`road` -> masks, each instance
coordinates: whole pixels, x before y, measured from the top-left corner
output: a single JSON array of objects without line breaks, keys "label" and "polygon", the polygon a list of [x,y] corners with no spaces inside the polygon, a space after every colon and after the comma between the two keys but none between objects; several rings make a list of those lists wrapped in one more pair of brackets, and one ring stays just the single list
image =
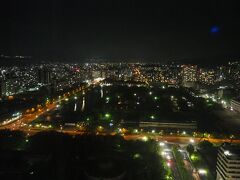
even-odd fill
[{"label": "road", "polygon": [[162,150],[161,154],[162,156],[165,160],[169,168],[170,168],[174,179],[178,179],[180,180],[181,178],[180,174],[179,173],[179,169],[178,171],[176,160],[173,154],[172,149],[172,144],[166,143],[165,142],[163,148],[162,146]]},{"label": "road", "polygon": [[[40,128],[31,129],[33,128],[23,126],[24,124],[28,124],[35,120],[38,116],[43,115],[43,114],[56,108],[57,103],[53,103],[46,108],[44,109],[40,112],[36,112],[29,115],[24,115],[22,118],[7,125],[1,126],[0,129],[21,130],[33,134],[39,132],[44,130]],[[189,144],[191,138],[196,144],[200,142],[200,141],[207,140],[211,142],[216,144],[220,144],[225,142],[240,143],[240,139],[230,139],[204,138],[192,137],[184,136],[164,135],[165,136],[159,135],[148,135],[149,138],[154,139],[160,141],[164,141],[181,144]],[[131,134],[127,135],[123,135],[124,139],[128,140],[132,140],[141,139],[147,135],[144,134]],[[72,135],[83,134],[83,132],[79,132],[76,128],[65,130],[61,130],[56,128],[54,129],[50,129],[57,131],[66,133]]]},{"label": "road", "polygon": [[24,115],[19,119],[6,125],[2,126],[0,126],[0,129],[4,129],[17,130],[21,130],[21,128],[25,125],[23,124],[28,124],[35,120],[39,116],[43,114],[56,108],[56,103],[55,103],[48,105],[48,106],[40,111],[38,111],[34,113]]},{"label": "road", "polygon": [[[190,139],[195,141],[194,142],[197,144],[202,141],[205,140],[207,140],[212,143],[217,144],[221,144],[225,142],[229,142],[237,144],[240,144],[240,140],[238,139],[226,139],[208,138],[204,139],[202,138],[179,136],[173,136],[167,135],[163,136],[157,135],[153,135],[155,136],[149,136],[149,138],[159,141],[167,141],[168,143],[181,144],[185,144],[185,145],[190,143]],[[68,128],[68,129],[53,128],[49,129],[33,128],[29,127],[20,127],[22,128],[18,129],[31,134],[35,134],[39,132],[48,130],[52,130],[68,134],[73,135],[77,135],[88,134],[92,132],[83,132],[79,131],[75,128],[71,129]],[[123,135],[123,138],[126,140],[141,140],[146,136],[143,134],[130,134],[128,135]],[[98,133],[98,135],[115,135],[116,133],[107,134],[105,133]]]},{"label": "road", "polygon": [[[194,140],[194,141],[196,144],[204,140],[207,140],[211,142],[216,144],[220,144],[225,142],[240,143],[240,140],[238,139],[226,139],[208,138],[189,137],[187,136],[176,136],[166,135],[162,136],[158,135],[151,135],[153,136],[149,136],[153,139],[161,141],[166,141],[174,143],[184,144],[188,144],[190,143],[190,139]],[[142,138],[146,135],[139,134],[135,134],[137,135],[126,135],[123,137],[127,140],[143,139]]]}]

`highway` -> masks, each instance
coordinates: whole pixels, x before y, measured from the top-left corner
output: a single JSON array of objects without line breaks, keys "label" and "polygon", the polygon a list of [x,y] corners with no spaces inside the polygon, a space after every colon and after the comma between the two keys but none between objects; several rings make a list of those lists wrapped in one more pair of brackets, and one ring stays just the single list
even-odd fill
[{"label": "highway", "polygon": [[[3,129],[18,130],[22,130],[22,126],[23,127],[35,120],[40,116],[46,113],[46,112],[53,111],[55,109],[56,109],[58,103],[66,99],[67,97],[67,99],[74,95],[74,93],[71,94],[69,91],[68,93],[66,93],[61,96],[59,96],[58,100],[54,101],[50,104],[47,104],[46,107],[35,111],[35,112],[27,114],[25,114],[20,118],[17,120],[5,125],[0,126],[0,130]],[[79,93],[85,93],[85,88],[88,88],[88,86],[81,90],[75,90],[72,92]],[[84,108],[84,107],[85,106],[81,107]]]},{"label": "highway", "polygon": [[[189,144],[192,139],[196,144],[204,140],[207,140],[211,142],[216,144],[220,144],[225,142],[240,143],[240,140],[238,139],[226,139],[208,138],[191,137],[187,136],[179,136],[163,135],[165,136],[159,135],[150,135],[149,137],[153,139],[161,141],[165,141],[174,143],[183,144]],[[127,140],[131,140],[140,139],[147,135],[137,134],[135,135],[126,135],[123,137]]]},{"label": "highway", "polygon": [[56,108],[56,103],[55,103],[48,105],[46,108],[42,109],[40,110],[42,111],[37,111],[33,113],[24,115],[19,119],[8,124],[1,126],[0,125],[0,129],[4,129],[17,130],[21,130],[23,126],[24,126],[30,123],[36,119],[41,115],[43,115],[43,114]]},{"label": "highway", "polygon": [[[238,139],[227,139],[207,138],[202,138],[186,136],[179,136],[163,135],[165,136],[159,135],[150,135],[148,136],[144,134],[129,134],[127,135],[122,135],[125,140],[143,140],[146,136],[150,139],[153,139],[157,141],[165,141],[169,143],[180,144],[181,144],[185,145],[190,143],[190,141],[194,140],[195,144],[197,144],[202,141],[205,140],[215,144],[221,144],[225,142],[229,142],[237,144],[240,144],[240,140]],[[52,129],[33,128],[26,126],[18,128],[18,129],[31,134],[35,134],[39,132],[44,131],[52,130],[64,133],[71,135],[76,135],[93,134],[93,132],[83,132],[79,131],[75,128],[70,129],[50,128]],[[116,135],[116,133],[106,134],[108,133],[96,133],[96,135]],[[16,129],[16,126],[13,127]]]},{"label": "highway", "polygon": [[[140,134],[127,134],[122,137],[127,140],[133,140],[142,139],[146,136],[149,138],[154,139],[158,141],[165,141],[173,143],[184,144],[189,144],[192,139],[196,144],[200,142],[200,141],[207,140],[215,144],[220,144],[225,142],[240,143],[240,139],[227,139],[221,138],[223,139],[217,138],[204,138],[185,136],[167,135],[149,134],[151,135],[144,133]],[[0,129],[21,130],[25,132],[29,132],[27,133],[34,134],[38,132],[46,130],[47,129],[37,128],[32,128],[26,125],[38,118],[38,116],[42,115],[47,112],[50,111],[54,110],[56,107],[57,103],[55,101],[55,103],[48,105],[47,108],[41,110],[31,114],[25,115],[21,118],[9,124],[2,126],[0,126]],[[77,131],[77,129],[75,128],[65,130],[65,129],[56,128],[48,129],[49,130],[54,130],[60,132],[66,133],[71,135],[84,134],[84,132]],[[112,135],[114,134],[116,133],[112,133]]]}]

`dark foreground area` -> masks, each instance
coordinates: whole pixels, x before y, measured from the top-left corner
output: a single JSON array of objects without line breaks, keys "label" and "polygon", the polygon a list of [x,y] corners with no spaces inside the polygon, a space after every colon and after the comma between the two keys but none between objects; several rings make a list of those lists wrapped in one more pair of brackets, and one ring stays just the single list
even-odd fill
[{"label": "dark foreground area", "polygon": [[49,132],[42,132],[30,137],[18,131],[14,132],[5,130],[0,132],[0,179],[2,180],[6,179],[25,180],[31,179],[38,180],[53,180],[51,179],[60,180],[70,179],[72,180],[79,179],[84,180],[96,178],[102,179],[107,178],[127,180],[131,180],[135,179],[142,180],[146,180],[165,179],[169,175],[163,164],[164,164],[162,159],[158,152],[159,148],[156,142],[150,140],[146,142],[140,141],[125,141],[121,136],[95,136],[91,135],[77,136],[71,136],[51,131]]}]

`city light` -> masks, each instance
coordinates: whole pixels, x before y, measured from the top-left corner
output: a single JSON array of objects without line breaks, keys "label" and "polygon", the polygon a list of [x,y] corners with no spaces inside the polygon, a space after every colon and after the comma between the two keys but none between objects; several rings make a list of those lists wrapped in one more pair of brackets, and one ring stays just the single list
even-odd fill
[{"label": "city light", "polygon": [[165,156],[166,154],[165,150],[164,152],[163,150],[161,153],[162,156]]},{"label": "city light", "polygon": [[112,116],[108,113],[106,113],[105,116],[105,118],[110,118]]},{"label": "city light", "polygon": [[177,179],[240,179],[240,94],[240,18],[239,7],[231,1],[217,1],[205,3],[183,2],[170,3],[166,1],[153,2],[149,1],[105,2],[95,0],[74,2],[51,0],[47,3],[43,2],[37,3],[21,1],[2,1],[2,12],[0,50],[0,147],[1,157],[0,176],[17,177],[24,179],[72,179],[129,179],[134,180]]},{"label": "city light", "polygon": [[171,158],[170,155],[167,155],[166,158],[168,160],[172,159]]},{"label": "city light", "polygon": [[155,116],[153,115],[150,116],[151,119],[155,119]]},{"label": "city light", "polygon": [[224,154],[227,156],[231,156],[231,155],[230,151],[226,150],[225,152],[224,150]]},{"label": "city light", "polygon": [[191,138],[189,141],[191,142],[189,143],[194,143],[195,141],[195,140]]},{"label": "city light", "polygon": [[192,161],[193,160],[194,161],[198,159],[199,158],[195,155],[193,153],[190,157]]},{"label": "city light", "polygon": [[138,133],[138,129],[134,129],[134,133]]},{"label": "city light", "polygon": [[159,145],[163,147],[164,145],[165,147],[165,143],[164,142],[160,142]]},{"label": "city light", "polygon": [[143,136],[142,139],[144,141],[148,141],[148,137],[147,136]]},{"label": "city light", "polygon": [[200,169],[199,168],[198,173],[202,175],[206,175],[207,173],[208,172],[204,169]]},{"label": "city light", "polygon": [[103,129],[103,127],[102,126],[98,126],[97,130],[98,128],[98,131],[102,131]]},{"label": "city light", "polygon": [[106,103],[109,103],[110,97],[106,97]]}]

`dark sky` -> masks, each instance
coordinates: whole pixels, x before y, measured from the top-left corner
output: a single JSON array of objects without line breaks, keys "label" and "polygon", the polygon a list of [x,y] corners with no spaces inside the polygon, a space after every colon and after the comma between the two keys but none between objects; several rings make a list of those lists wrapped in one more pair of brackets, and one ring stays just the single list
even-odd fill
[{"label": "dark sky", "polygon": [[217,57],[238,56],[240,53],[240,8],[238,0],[159,0],[157,1],[145,0],[47,0],[8,0],[1,2],[0,21],[1,19],[0,34],[0,52],[7,54],[31,55],[37,57],[42,56],[59,57],[67,59],[74,58],[97,58],[120,59],[160,59],[158,60],[210,57]]}]

